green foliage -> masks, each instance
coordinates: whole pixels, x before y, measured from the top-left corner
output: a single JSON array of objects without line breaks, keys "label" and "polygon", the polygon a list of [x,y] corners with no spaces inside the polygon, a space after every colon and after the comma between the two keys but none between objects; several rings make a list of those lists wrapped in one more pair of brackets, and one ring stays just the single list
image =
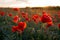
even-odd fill
[{"label": "green foliage", "polygon": [[[25,22],[27,23],[27,28],[21,33],[23,34],[17,33],[19,32],[14,32],[13,34],[12,29],[13,24],[14,25],[18,25],[16,23],[12,22],[12,18],[7,16],[0,16],[0,40],[60,40],[60,29],[57,28],[57,26],[52,26],[48,28],[45,27],[45,24],[44,24],[40,22],[37,24],[36,25],[34,21],[29,22]],[[19,21],[25,21],[25,19],[23,18]],[[55,15],[58,20],[58,23],[60,21],[57,17],[56,15]],[[29,12],[28,10],[29,14],[31,14],[30,10]],[[17,14],[14,14],[15,12],[13,14],[15,15]],[[26,11],[25,9],[24,11]]]}]

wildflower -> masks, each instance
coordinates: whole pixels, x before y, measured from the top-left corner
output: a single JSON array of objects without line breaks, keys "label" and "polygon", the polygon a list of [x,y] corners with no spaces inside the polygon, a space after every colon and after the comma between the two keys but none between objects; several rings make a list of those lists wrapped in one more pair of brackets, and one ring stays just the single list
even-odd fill
[{"label": "wildflower", "polygon": [[30,22],[30,18],[26,17],[25,20],[29,22]]},{"label": "wildflower", "polygon": [[12,26],[12,32],[16,32],[18,28],[18,26]]},{"label": "wildflower", "polygon": [[18,24],[19,30],[23,31],[26,27],[26,22],[19,22]]},{"label": "wildflower", "polygon": [[28,13],[26,13],[22,12],[22,17],[24,18],[28,17]]},{"label": "wildflower", "polygon": [[7,15],[11,17],[13,15],[10,13]]},{"label": "wildflower", "polygon": [[19,11],[19,8],[13,8],[14,11]]},{"label": "wildflower", "polygon": [[34,20],[40,17],[36,14],[32,16],[33,21]]},{"label": "wildflower", "polygon": [[50,27],[54,24],[52,22],[48,22],[46,28]]},{"label": "wildflower", "polygon": [[38,24],[39,20],[39,15],[35,14],[32,16],[33,21],[37,24]]},{"label": "wildflower", "polygon": [[0,12],[0,15],[3,16],[6,14],[4,12]]},{"label": "wildflower", "polygon": [[19,18],[18,16],[14,16],[13,18],[13,22],[16,23],[18,22]]},{"label": "wildflower", "polygon": [[60,29],[60,24],[58,24],[58,28]]},{"label": "wildflower", "polygon": [[53,21],[52,20],[52,19],[47,13],[43,12],[43,14],[41,18],[41,22],[45,23]]}]

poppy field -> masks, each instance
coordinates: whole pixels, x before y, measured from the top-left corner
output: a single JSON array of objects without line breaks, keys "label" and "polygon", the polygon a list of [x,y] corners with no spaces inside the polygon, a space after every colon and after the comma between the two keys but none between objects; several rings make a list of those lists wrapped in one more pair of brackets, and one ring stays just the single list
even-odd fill
[{"label": "poppy field", "polygon": [[[22,8],[0,8],[0,40],[60,40],[60,8],[58,8],[56,9],[55,7],[52,11],[52,8],[48,9],[46,8],[46,9],[39,9],[37,10],[37,8],[35,9],[34,8],[31,9],[31,8],[26,8],[25,10],[24,8],[22,9]],[[33,10],[32,10],[33,9]]]}]

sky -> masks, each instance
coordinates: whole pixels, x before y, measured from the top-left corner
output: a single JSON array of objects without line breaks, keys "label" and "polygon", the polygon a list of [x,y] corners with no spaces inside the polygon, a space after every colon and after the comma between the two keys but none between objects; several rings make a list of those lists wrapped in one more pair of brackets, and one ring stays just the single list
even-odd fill
[{"label": "sky", "polygon": [[0,7],[17,7],[21,8],[26,7],[39,7],[52,6],[60,6],[60,0],[0,0]]}]

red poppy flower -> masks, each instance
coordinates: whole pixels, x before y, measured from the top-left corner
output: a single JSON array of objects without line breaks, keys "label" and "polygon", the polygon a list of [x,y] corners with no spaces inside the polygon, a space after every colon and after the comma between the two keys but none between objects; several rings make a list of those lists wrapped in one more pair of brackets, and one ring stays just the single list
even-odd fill
[{"label": "red poppy flower", "polygon": [[40,18],[39,17],[39,15],[36,14],[31,17],[34,19]]},{"label": "red poppy flower", "polygon": [[13,21],[15,23],[17,23],[19,19],[19,17],[18,16],[14,16]]},{"label": "red poppy flower", "polygon": [[22,12],[21,14],[23,15],[21,16],[25,18],[28,17],[28,13],[26,13]]},{"label": "red poppy flower", "polygon": [[52,22],[48,22],[46,28],[47,28],[53,25],[53,23]]},{"label": "red poppy flower", "polygon": [[52,19],[48,14],[44,13],[43,14],[41,18],[41,21],[44,23],[51,22],[52,20]]},{"label": "red poppy flower", "polygon": [[38,20],[39,16],[36,14],[32,16],[32,18],[35,22],[37,18]]},{"label": "red poppy flower", "polygon": [[32,17],[33,21],[37,24],[38,24],[40,18],[38,14],[34,14]]},{"label": "red poppy flower", "polygon": [[12,32],[16,32],[18,30],[18,26],[12,26]]},{"label": "red poppy flower", "polygon": [[60,24],[58,24],[58,28],[60,29]]},{"label": "red poppy flower", "polygon": [[3,16],[6,14],[4,12],[0,12],[0,15]]},{"label": "red poppy flower", "polygon": [[26,21],[30,22],[30,18],[26,17],[28,18],[25,18]]},{"label": "red poppy flower", "polygon": [[13,15],[10,13],[7,15],[11,17]]},{"label": "red poppy flower", "polygon": [[18,24],[19,30],[23,31],[26,27],[26,22],[19,22]]},{"label": "red poppy flower", "polygon": [[19,11],[19,8],[13,8],[14,11]]}]

